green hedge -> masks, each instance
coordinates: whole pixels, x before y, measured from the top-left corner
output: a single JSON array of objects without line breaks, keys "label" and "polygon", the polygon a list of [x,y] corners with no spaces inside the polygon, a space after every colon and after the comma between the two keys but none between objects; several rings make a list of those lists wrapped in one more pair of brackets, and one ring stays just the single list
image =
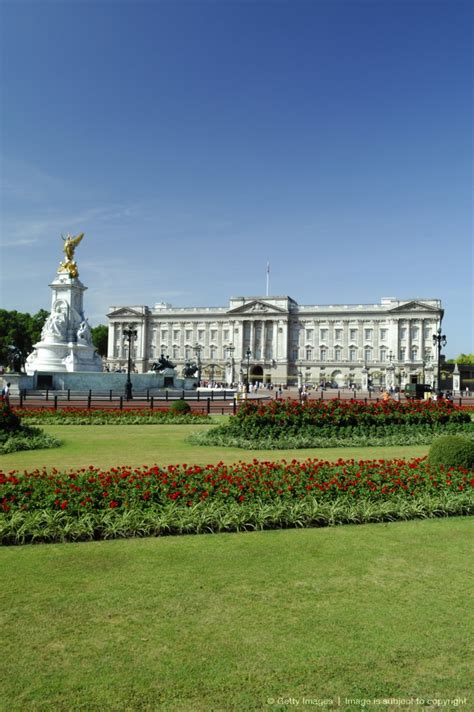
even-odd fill
[{"label": "green hedge", "polygon": [[266,433],[240,434],[224,425],[215,427],[205,432],[191,434],[187,439],[191,444],[203,446],[217,446],[259,450],[346,447],[356,446],[361,447],[401,445],[428,445],[436,438],[446,433],[463,435],[474,440],[474,423],[445,424],[391,425],[374,427],[366,426],[343,427],[325,426],[318,428],[307,426],[295,431],[283,431]]},{"label": "green hedge", "polygon": [[462,467],[468,469],[474,468],[474,440],[469,439],[458,435],[447,435],[436,439],[431,446],[428,458],[430,464],[434,466],[455,467]]}]

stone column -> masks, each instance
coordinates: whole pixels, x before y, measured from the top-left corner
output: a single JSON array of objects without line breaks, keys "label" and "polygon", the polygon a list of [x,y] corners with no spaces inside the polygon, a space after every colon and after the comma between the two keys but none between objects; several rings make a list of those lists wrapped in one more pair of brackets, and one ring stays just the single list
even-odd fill
[{"label": "stone column", "polygon": [[460,374],[458,365],[456,362],[455,367],[453,373],[453,395],[460,395],[461,388],[460,383]]}]

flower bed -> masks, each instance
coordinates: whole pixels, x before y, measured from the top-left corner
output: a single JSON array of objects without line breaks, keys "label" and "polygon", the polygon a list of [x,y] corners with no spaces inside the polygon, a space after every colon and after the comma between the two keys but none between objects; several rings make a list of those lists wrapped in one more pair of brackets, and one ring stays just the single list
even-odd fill
[{"label": "flower bed", "polygon": [[282,428],[296,430],[306,425],[318,427],[328,425],[345,426],[368,425],[377,426],[405,424],[442,423],[461,423],[470,422],[470,415],[449,401],[414,401],[400,402],[392,400],[372,402],[354,401],[356,400],[345,401],[335,399],[328,401],[316,400],[305,402],[275,400],[267,403],[244,402],[235,416],[231,420],[230,426],[241,432],[268,431]]},{"label": "flower bed", "polygon": [[91,409],[71,407],[54,410],[44,408],[26,409],[15,408],[15,412],[29,424],[53,424],[76,425],[103,425],[122,424],[126,425],[141,424],[192,424],[210,422],[209,416],[201,413],[178,414],[168,409],[120,409],[116,408],[104,409]]},{"label": "flower bed", "polygon": [[264,404],[248,401],[242,404],[236,415],[230,418],[229,423],[192,437],[192,443],[204,445],[215,445],[258,449],[298,447],[320,447],[410,444],[429,444],[434,436],[449,432],[474,436],[474,426],[468,413],[447,401],[376,402],[346,401],[335,400],[327,401],[316,400],[302,404],[296,401],[273,401]]},{"label": "flower bed", "polygon": [[238,463],[231,465],[184,465],[131,468],[122,466],[105,471],[93,467],[69,472],[38,470],[21,474],[16,472],[0,473],[0,542],[9,543],[38,540],[53,541],[139,535],[210,531],[230,531],[242,529],[290,526],[312,526],[352,522],[364,522],[428,516],[473,513],[474,472],[459,468],[431,468],[423,458],[410,461],[401,460],[340,461],[333,463],[318,460]]}]

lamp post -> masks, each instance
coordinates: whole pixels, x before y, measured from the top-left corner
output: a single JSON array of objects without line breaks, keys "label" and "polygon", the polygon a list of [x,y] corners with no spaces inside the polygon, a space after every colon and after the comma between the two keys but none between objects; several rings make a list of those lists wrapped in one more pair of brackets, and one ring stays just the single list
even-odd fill
[{"label": "lamp post", "polygon": [[437,347],[438,356],[437,365],[437,392],[438,396],[441,395],[440,381],[441,377],[441,351],[442,347],[446,346],[447,342],[447,338],[442,332],[441,325],[435,334],[433,334],[433,345]]},{"label": "lamp post", "polygon": [[137,337],[137,330],[134,324],[129,324],[123,331],[123,335],[124,341],[128,341],[128,352],[127,375],[127,379],[125,387],[125,396],[127,401],[133,399],[132,390],[132,384],[130,374],[131,374],[132,352],[132,341],[135,341]]},{"label": "lamp post", "polygon": [[367,360],[365,357],[364,362],[364,366],[362,370],[362,373],[366,376],[367,384],[367,389],[370,397],[370,384],[369,371],[369,367],[367,364]]},{"label": "lamp post", "polygon": [[201,360],[200,355],[202,347],[197,342],[193,349],[196,354],[197,363],[198,371],[198,386],[202,385],[201,384]]},{"label": "lamp post", "polygon": [[303,361],[300,359],[298,363],[298,370],[297,374],[298,378],[298,389],[301,391],[303,387],[303,376],[302,367]]},{"label": "lamp post", "polygon": [[385,384],[387,388],[387,386],[394,389],[395,385],[395,364],[393,363],[394,359],[394,356],[392,351],[390,350],[388,357],[389,364],[386,371],[390,371],[390,377],[388,380],[391,382]]},{"label": "lamp post", "polygon": [[248,348],[245,354],[247,361],[246,382],[246,387],[245,389],[247,394],[248,394],[250,390],[249,377],[250,359],[252,354],[250,348]]},{"label": "lamp post", "polygon": [[230,384],[231,386],[234,382],[234,355],[235,347],[233,344],[229,344],[228,348],[229,358],[230,356],[231,375]]}]

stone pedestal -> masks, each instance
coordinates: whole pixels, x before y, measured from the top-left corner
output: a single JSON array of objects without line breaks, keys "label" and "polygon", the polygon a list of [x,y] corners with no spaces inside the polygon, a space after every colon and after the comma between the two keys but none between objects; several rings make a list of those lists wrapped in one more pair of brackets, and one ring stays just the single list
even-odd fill
[{"label": "stone pedestal", "polygon": [[91,340],[91,329],[84,315],[83,306],[83,295],[86,288],[78,278],[63,272],[58,274],[50,285],[52,292],[52,305],[51,312],[43,328],[41,335],[41,341],[34,345],[34,350],[27,358],[25,366],[28,375],[37,372],[65,372],[88,371],[95,372],[102,371],[102,361],[96,352]]},{"label": "stone pedestal", "polygon": [[453,373],[453,394],[455,395],[459,395],[461,390],[460,379],[460,373],[459,368],[457,363],[456,362],[455,367]]}]

